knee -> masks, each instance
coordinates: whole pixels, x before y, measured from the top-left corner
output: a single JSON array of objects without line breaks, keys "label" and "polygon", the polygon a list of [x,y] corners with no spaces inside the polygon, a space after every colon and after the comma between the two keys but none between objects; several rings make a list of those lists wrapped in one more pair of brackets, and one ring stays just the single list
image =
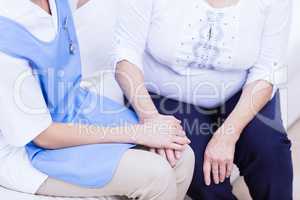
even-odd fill
[{"label": "knee", "polygon": [[286,151],[290,149],[291,143],[287,136],[286,132],[281,121],[281,120],[269,120],[262,118],[256,117],[246,128],[243,133],[240,139],[240,148],[245,148],[242,146],[247,146],[251,153],[257,156],[265,157],[266,159],[271,158],[275,155],[276,157],[276,151],[280,152],[281,151]]},{"label": "knee", "polygon": [[[246,162],[251,162],[252,166],[260,167],[258,168],[266,174],[271,173],[275,170],[276,171],[283,170],[279,168],[284,168],[287,170],[288,165],[282,163],[289,163],[291,160],[291,150],[290,152],[291,143],[287,136],[286,132],[277,130],[272,127],[266,125],[260,125],[260,128],[256,127],[256,129],[249,129],[245,130],[241,138],[241,142],[238,146],[239,150],[243,149],[241,155],[243,155],[243,151],[247,153],[247,157],[237,159],[237,160],[241,159],[241,162],[245,161]],[[259,123],[262,124],[262,122]],[[247,147],[247,149],[244,148]]]},{"label": "knee", "polygon": [[273,159],[277,159],[285,153],[287,152],[289,153],[290,151],[291,143],[286,134],[287,133],[281,133],[275,131],[270,134],[265,136],[264,139],[259,139],[252,143],[253,145],[252,149],[255,156],[259,158],[263,161],[268,161]]},{"label": "knee", "polygon": [[171,167],[167,161],[165,161],[162,157],[158,157],[159,161],[158,161],[156,166],[154,166],[154,168],[152,176],[152,181],[150,182],[154,183],[154,184],[158,191],[163,190],[170,188],[175,188],[171,186],[176,186],[176,177],[174,171]]},{"label": "knee", "polygon": [[194,168],[195,162],[195,155],[193,149],[188,145],[187,145],[185,150],[182,153],[180,160],[179,159],[178,164],[183,165],[187,168],[192,169],[190,168]]},{"label": "knee", "polygon": [[195,155],[193,149],[188,145],[183,153],[183,158],[185,161],[186,165],[193,168],[195,163]]},{"label": "knee", "polygon": [[153,158],[151,162],[149,164],[148,162],[149,168],[145,174],[147,176],[148,176],[147,190],[149,194],[145,196],[147,196],[152,199],[176,199],[177,190],[176,181],[176,176],[174,171],[171,167],[167,161],[160,156],[153,154]]},{"label": "knee", "polygon": [[178,172],[177,177],[177,182],[188,181],[188,179],[192,179],[195,165],[195,156],[194,152],[190,146],[187,146],[185,150],[182,154],[181,158],[178,162],[176,166]]}]

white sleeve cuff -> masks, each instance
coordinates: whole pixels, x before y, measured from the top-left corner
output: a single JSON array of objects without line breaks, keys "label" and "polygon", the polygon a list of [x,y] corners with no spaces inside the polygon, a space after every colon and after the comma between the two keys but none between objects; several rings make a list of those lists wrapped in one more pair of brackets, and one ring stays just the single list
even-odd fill
[{"label": "white sleeve cuff", "polygon": [[129,49],[117,49],[113,57],[113,66],[115,70],[117,65],[117,64],[122,61],[127,61],[139,68],[143,73],[143,63],[141,54],[139,54]]},{"label": "white sleeve cuff", "polygon": [[276,93],[279,88],[280,85],[287,83],[287,79],[288,75],[287,67],[280,67],[280,65],[278,65],[278,67],[267,68],[263,66],[258,65],[256,66],[255,66],[249,70],[247,79],[245,85],[247,85],[254,82],[259,80],[263,80],[268,82],[273,85],[273,90],[271,98],[272,99]]},{"label": "white sleeve cuff", "polygon": [[49,127],[51,126],[52,122],[50,115],[45,115],[45,117],[41,118],[34,124],[28,124],[27,127],[22,126],[22,130],[20,130],[16,127],[14,130],[14,131],[19,133],[15,134],[11,134],[7,133],[6,136],[5,138],[4,136],[5,142],[6,142],[11,145],[17,147],[23,147],[25,146],[32,141],[39,135]]},{"label": "white sleeve cuff", "polygon": [[[272,100],[279,88],[275,85],[274,86],[271,82],[273,89],[272,90],[272,94],[269,100]],[[244,86],[244,87],[253,82],[255,81],[249,82],[247,81],[245,85]],[[263,79],[258,79],[261,80],[265,80]]]}]

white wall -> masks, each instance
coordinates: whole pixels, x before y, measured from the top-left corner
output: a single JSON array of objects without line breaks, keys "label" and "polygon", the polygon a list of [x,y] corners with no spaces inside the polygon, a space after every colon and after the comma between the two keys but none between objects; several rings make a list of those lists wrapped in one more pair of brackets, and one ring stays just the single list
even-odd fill
[{"label": "white wall", "polygon": [[300,118],[300,13],[298,9],[300,8],[300,0],[294,0],[293,11],[293,18],[291,30],[291,34],[288,52],[288,69],[287,84],[281,88],[281,94],[282,104],[283,116],[285,123],[289,126],[293,124],[296,120]]}]

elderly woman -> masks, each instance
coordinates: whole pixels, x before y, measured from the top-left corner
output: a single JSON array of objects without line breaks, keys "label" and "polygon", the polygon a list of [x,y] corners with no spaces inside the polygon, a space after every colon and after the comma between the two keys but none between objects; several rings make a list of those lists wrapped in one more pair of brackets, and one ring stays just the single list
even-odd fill
[{"label": "elderly woman", "polygon": [[[58,0],[37,0],[33,1],[23,0],[13,0],[9,1],[0,1],[0,53],[0,62],[3,67],[8,67],[0,74],[0,108],[1,112],[0,123],[1,132],[0,143],[0,182],[3,187],[23,192],[44,195],[72,197],[124,196],[130,198],[163,200],[168,199],[183,200],[192,178],[194,163],[193,151],[188,147],[189,141],[184,134],[179,122],[175,122],[166,117],[162,120],[150,120],[145,124],[139,124],[135,114],[123,106],[108,98],[101,96],[81,87],[81,61],[78,43],[69,2]],[[169,148],[179,151],[185,151],[174,169],[161,157],[147,150],[147,148]]]},{"label": "elderly woman", "polygon": [[[227,200],[236,199],[232,192],[229,178],[231,174],[233,163],[237,165],[248,186],[253,199],[260,200],[292,199],[292,182],[293,178],[290,146],[290,142],[283,126],[280,114],[278,84],[284,80],[284,55],[287,45],[289,32],[291,9],[291,0],[185,0],[128,0],[123,2],[115,37],[114,62],[117,66],[117,78],[129,101],[142,121],[162,118],[162,114],[171,115],[182,121],[182,125],[191,141],[191,145],[196,155],[196,165],[194,177],[189,193],[194,199],[213,200]],[[167,159],[172,165],[176,164],[178,152],[168,149],[151,149]]]}]

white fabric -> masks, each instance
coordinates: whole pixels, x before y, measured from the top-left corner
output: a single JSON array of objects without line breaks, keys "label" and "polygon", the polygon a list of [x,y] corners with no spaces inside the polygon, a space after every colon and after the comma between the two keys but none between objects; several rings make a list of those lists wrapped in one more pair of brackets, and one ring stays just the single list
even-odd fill
[{"label": "white fabric", "polygon": [[122,104],[124,103],[123,98],[123,94],[115,79],[115,72],[110,64],[112,48],[113,34],[118,12],[118,5],[120,0],[91,0],[74,12],[75,23],[79,41],[82,60],[83,72],[83,77],[88,83],[88,87],[100,94],[108,97]]},{"label": "white fabric", "polygon": [[[215,106],[232,95],[244,85],[259,80],[265,80],[275,85],[274,90],[276,92],[276,85],[282,81],[282,69],[285,64],[284,55],[286,51],[289,31],[291,8],[291,0],[254,0],[250,1],[240,0],[237,5],[221,9],[212,8],[205,0],[159,0],[129,0],[123,1],[116,33],[116,44],[114,63],[123,60],[127,60],[144,70],[146,81],[152,83],[147,86],[150,91],[198,105],[209,107]],[[210,93],[215,90],[215,97]]]},{"label": "white fabric", "polygon": [[[19,191],[30,193],[35,193],[42,183],[46,180],[47,176],[38,171],[31,166],[24,148],[25,145],[30,142],[52,124],[52,120],[44,100],[40,87],[31,70],[27,62],[19,59],[14,58],[0,52],[0,64],[3,69],[7,68],[0,73],[0,111],[1,109],[0,122],[0,185]],[[0,15],[16,21],[21,24],[41,40],[50,41],[54,38],[57,31],[57,16],[55,2],[54,0],[50,0],[50,4],[53,18],[35,4],[28,0],[0,0]]]}]

